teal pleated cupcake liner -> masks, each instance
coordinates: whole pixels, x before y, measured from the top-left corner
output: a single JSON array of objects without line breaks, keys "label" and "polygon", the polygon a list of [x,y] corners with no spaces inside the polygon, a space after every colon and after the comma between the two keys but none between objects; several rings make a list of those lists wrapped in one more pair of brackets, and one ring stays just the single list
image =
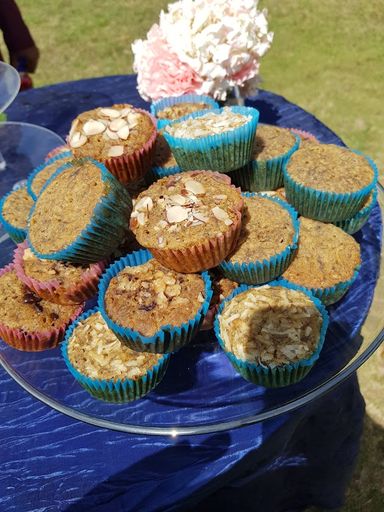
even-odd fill
[{"label": "teal pleated cupcake liner", "polygon": [[[183,171],[192,170],[211,170],[219,172],[229,172],[244,166],[251,160],[255,135],[259,117],[259,112],[255,109],[251,107],[226,107],[236,113],[252,117],[249,121],[243,125],[232,130],[224,132],[220,134],[191,139],[174,137],[165,129],[163,134],[169,145],[177,163]],[[214,113],[219,114],[223,109],[213,109],[198,112],[189,115],[172,122],[169,125],[177,124],[190,118],[197,118],[210,113]]]},{"label": "teal pleated cupcake liner", "polygon": [[300,222],[297,217],[297,213],[292,206],[278,198],[268,196],[262,193],[258,194],[249,192],[241,194],[245,197],[250,197],[261,196],[278,204],[288,212],[291,218],[294,230],[294,234],[292,243],[286,246],[284,250],[268,259],[246,263],[234,263],[224,260],[218,267],[225,277],[239,283],[254,285],[258,285],[272,281],[278,277],[288,268],[296,253],[298,246]]},{"label": "teal pleated cupcake liner", "polygon": [[[159,100],[151,104],[150,110],[152,115],[157,118],[157,114],[162,110],[166,108],[177,104],[186,102],[191,103],[203,103],[207,104],[211,106],[215,109],[219,108],[219,104],[215,100],[209,96],[205,95],[189,94],[175,97],[167,97]],[[157,119],[157,126],[158,130],[162,129],[172,121],[168,119]]]},{"label": "teal pleated cupcake liner", "polygon": [[[357,278],[361,266],[359,265],[354,271],[352,277],[348,280],[340,282],[335,285],[330,287],[320,288],[311,288],[305,287],[301,285],[294,285],[296,286],[304,291],[308,291],[321,301],[326,306],[333,304],[340,300],[347,292]],[[292,284],[289,280],[284,279],[284,281],[289,282]]]},{"label": "teal pleated cupcake liner", "polygon": [[283,286],[289,289],[298,290],[306,294],[314,303],[322,318],[322,323],[318,343],[315,350],[309,358],[303,359],[294,363],[289,363],[271,368],[264,365],[242,360],[238,358],[232,353],[226,350],[225,345],[220,333],[219,317],[227,303],[238,294],[255,287],[246,285],[241,285],[233,291],[231,295],[220,304],[214,323],[214,329],[218,342],[236,371],[245,379],[254,384],[271,388],[282,387],[297,383],[307,375],[318,359],[323,346],[329,321],[328,314],[322,302],[306,290],[285,281],[284,280],[270,282],[267,286]]},{"label": "teal pleated cupcake liner", "polygon": [[162,379],[166,371],[169,361],[170,355],[164,355],[155,366],[154,366],[143,376],[136,380],[130,379],[120,379],[116,381],[111,379],[105,380],[94,379],[86,376],[79,372],[71,363],[68,354],[68,345],[71,337],[77,325],[93,314],[99,312],[98,308],[93,308],[82,315],[71,325],[67,331],[65,338],[61,346],[61,352],[68,369],[81,386],[94,397],[105,401],[119,403],[132,401],[140,398],[146,395],[158,385]]},{"label": "teal pleated cupcake liner", "polygon": [[98,306],[101,313],[108,326],[120,340],[128,345],[132,350],[159,353],[168,353],[176,351],[191,341],[191,340],[197,333],[207,313],[212,296],[212,292],[211,281],[208,272],[203,272],[201,275],[204,281],[205,289],[205,299],[194,318],[176,327],[169,325],[162,326],[158,332],[149,337],[141,335],[138,331],[125,327],[113,321],[108,315],[105,309],[104,302],[104,298],[111,279],[128,266],[137,266],[143,264],[152,259],[151,253],[147,250],[140,250],[123,257],[108,268],[107,272],[103,276],[99,284]]},{"label": "teal pleated cupcake liner", "polygon": [[[89,263],[103,260],[116,249],[128,230],[130,214],[132,210],[132,201],[126,189],[106,168],[103,164],[90,158],[81,158],[81,162],[89,161],[100,169],[102,181],[107,185],[109,195],[103,195],[94,209],[92,217],[89,223],[74,241],[65,248],[51,253],[41,253],[34,246],[28,234],[28,241],[31,249],[38,258],[44,259],[70,261],[76,263]],[[45,184],[41,192],[42,193],[59,174],[78,164],[80,160],[75,160],[60,167]],[[36,206],[37,200],[29,215],[31,219]]]},{"label": "teal pleated cupcake liner", "polygon": [[370,158],[358,151],[354,150],[353,152],[359,155],[364,156],[374,171],[374,177],[371,183],[360,190],[350,193],[340,193],[321,191],[303,185],[293,180],[289,173],[286,165],[284,165],[284,185],[286,192],[287,199],[302,216],[326,222],[335,222],[349,219],[356,215],[361,209],[371,193],[376,186],[378,178],[378,171],[376,166]]},{"label": "teal pleated cupcake liner", "polygon": [[283,167],[289,160],[294,152],[299,148],[300,138],[295,134],[295,143],[289,151],[278,157],[263,161],[253,160],[243,167],[239,169],[234,170],[229,173],[233,184],[240,187],[244,191],[258,192],[275,190],[284,186],[284,180]]},{"label": "teal pleated cupcake liner", "polygon": [[151,184],[159,179],[182,172],[182,171],[179,166],[166,167],[162,167],[157,166],[153,167],[152,167],[148,173],[148,179]]},{"label": "teal pleated cupcake liner", "polygon": [[60,160],[66,158],[73,156],[71,151],[66,151],[55,156],[46,161],[32,171],[27,180],[27,190],[32,199],[36,201],[37,197],[33,191],[32,188],[33,182],[37,175],[42,171],[48,166],[55,162]]},{"label": "teal pleated cupcake liner", "polygon": [[[5,202],[10,195],[16,191],[12,190],[2,197],[0,201],[0,222],[3,226],[4,229],[12,240],[17,244],[22,242],[26,239],[27,235],[27,229],[19,228],[13,225],[4,218],[3,213],[3,207]],[[25,186],[19,188],[26,188]]]},{"label": "teal pleated cupcake liner", "polygon": [[373,189],[372,198],[368,205],[364,207],[355,215],[352,218],[341,221],[334,222],[334,224],[342,229],[349,234],[354,234],[358,231],[364,226],[368,219],[372,210],[375,205],[377,201],[377,189]]}]

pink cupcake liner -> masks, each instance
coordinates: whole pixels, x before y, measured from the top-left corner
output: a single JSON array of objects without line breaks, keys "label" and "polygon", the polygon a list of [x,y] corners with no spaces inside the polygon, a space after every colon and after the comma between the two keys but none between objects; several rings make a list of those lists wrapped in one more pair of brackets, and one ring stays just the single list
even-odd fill
[{"label": "pink cupcake liner", "polygon": [[[8,327],[8,326],[0,322],[0,337],[11,347],[21,351],[27,351],[32,352],[41,351],[54,348],[63,340],[67,326],[75,320],[82,312],[84,308],[84,303],[76,309],[67,322],[63,323],[60,327],[47,330],[27,332],[21,329]],[[13,264],[10,264],[0,270],[0,277],[6,273],[11,271],[15,268]]]},{"label": "pink cupcake liner", "polygon": [[117,157],[110,158],[105,160],[104,163],[108,169],[121,183],[126,184],[137,180],[145,176],[146,173],[151,169],[155,151],[155,144],[157,136],[156,121],[154,117],[146,111],[138,108],[135,110],[149,117],[154,127],[154,130],[151,136],[146,143],[142,147],[131,154],[127,154]]},{"label": "pink cupcake liner", "polygon": [[90,265],[89,269],[85,270],[81,277],[82,281],[68,287],[63,286],[55,279],[43,282],[26,275],[24,271],[23,258],[24,251],[28,248],[28,242],[26,241],[17,246],[14,252],[14,268],[19,279],[30,289],[37,295],[42,298],[52,302],[64,305],[69,304],[80,304],[91,298],[97,294],[99,278],[106,267],[104,261],[96,263]]},{"label": "pink cupcake liner", "polygon": [[292,128],[288,128],[290,131],[296,134],[300,137],[305,140],[311,140],[311,141],[319,143],[319,141],[316,137],[316,136],[309,132],[303,130]]},{"label": "pink cupcake liner", "polygon": [[70,147],[66,145],[62,145],[57,147],[52,150],[46,155],[45,160],[46,161],[60,154],[61,153],[71,151]]}]

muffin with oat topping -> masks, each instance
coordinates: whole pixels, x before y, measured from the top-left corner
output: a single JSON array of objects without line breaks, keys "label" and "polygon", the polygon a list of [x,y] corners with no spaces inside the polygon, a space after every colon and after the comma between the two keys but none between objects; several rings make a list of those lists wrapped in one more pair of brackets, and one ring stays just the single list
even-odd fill
[{"label": "muffin with oat topping", "polygon": [[96,295],[99,279],[103,271],[105,266],[103,262],[81,265],[72,264],[68,262],[37,258],[28,246],[27,241],[17,247],[14,254],[14,260],[15,270],[20,280],[30,289],[40,297],[59,304],[80,304]]},{"label": "muffin with oat topping", "polygon": [[208,109],[219,108],[219,104],[210,97],[206,95],[188,94],[180,96],[163,98],[151,104],[151,112],[153,116],[157,118],[157,124],[159,129],[163,127],[171,121],[178,119],[192,113]]},{"label": "muffin with oat topping", "polygon": [[231,253],[220,265],[221,272],[227,277],[240,283],[255,284],[263,284],[280,276],[289,265],[296,253],[299,234],[299,223],[297,219],[297,214],[291,206],[277,198],[270,197],[263,194],[244,193],[244,209],[241,233],[237,246]]},{"label": "muffin with oat topping", "polygon": [[353,237],[334,225],[324,223],[303,217],[301,217],[299,247],[293,262],[283,274],[283,278],[290,282],[307,289],[327,305],[331,304],[341,299],[357,277],[361,262],[360,247]]},{"label": "muffin with oat topping", "polygon": [[272,190],[282,187],[284,183],[283,167],[292,155],[299,148],[299,137],[295,135],[288,129],[266,124],[259,124],[257,128],[253,149],[250,162],[244,167],[233,171],[230,175],[233,183],[241,187],[243,191],[250,191],[254,192]]},{"label": "muffin with oat topping", "polygon": [[251,159],[252,149],[259,116],[259,112],[255,109],[250,107],[225,107],[221,109],[215,109],[191,114],[170,123],[164,128],[164,135],[178,164],[183,171],[208,169],[220,172],[228,172],[246,165]]},{"label": "muffin with oat topping", "polygon": [[27,237],[27,222],[29,214],[34,202],[28,193],[25,186],[7,193],[0,201],[0,222],[12,240],[16,243],[22,242]]},{"label": "muffin with oat topping", "polygon": [[0,337],[8,344],[14,348],[24,351],[40,351],[56,347],[63,338],[67,326],[72,321],[82,312],[83,305],[61,305],[52,303],[38,296],[23,283],[18,278],[13,265],[9,265],[0,270]]},{"label": "muffin with oat topping", "polygon": [[68,143],[75,157],[90,157],[105,164],[109,171],[117,177],[124,184],[134,181],[144,176],[151,166],[157,133],[155,119],[147,112],[127,104],[116,104],[111,107],[99,108],[81,113],[73,122],[68,138]]},{"label": "muffin with oat topping", "polygon": [[197,274],[182,274],[166,268],[153,258],[148,251],[139,251],[122,258],[108,269],[100,282],[99,293],[99,309],[111,330],[133,350],[150,352],[165,353],[175,351],[190,341],[197,332],[207,312],[212,294],[209,273]]},{"label": "muffin with oat topping", "polygon": [[48,160],[44,163],[36,168],[29,176],[27,182],[27,186],[28,192],[33,199],[35,200],[40,193],[43,187],[49,178],[62,166],[68,162],[72,160],[73,156],[70,151],[65,151],[67,152],[62,152],[56,156]]},{"label": "muffin with oat topping", "polygon": [[196,272],[217,266],[231,251],[237,242],[240,231],[243,202],[240,191],[231,185],[228,176],[206,171],[182,172],[159,180],[137,197],[131,217],[130,226],[140,244],[150,250],[154,257],[165,266],[180,272]]},{"label": "muffin with oat topping", "polygon": [[128,402],[142,397],[150,392],[162,380],[168,364],[169,355],[162,355],[133,351],[118,339],[108,327],[97,308],[88,311],[79,318],[68,331],[62,347],[62,354],[69,370],[79,383],[94,397],[111,402]]},{"label": "muffin with oat topping", "polygon": [[306,376],[318,358],[322,348],[328,323],[328,315],[322,303],[308,292],[282,281],[275,281],[261,287],[249,287],[241,284],[220,306],[215,322],[215,332],[219,342],[235,369],[246,379],[253,383],[268,387],[279,387],[295,383]]}]

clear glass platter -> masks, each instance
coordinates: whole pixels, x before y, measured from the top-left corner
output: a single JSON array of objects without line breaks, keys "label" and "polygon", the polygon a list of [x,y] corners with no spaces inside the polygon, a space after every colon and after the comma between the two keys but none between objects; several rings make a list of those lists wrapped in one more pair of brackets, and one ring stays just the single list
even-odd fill
[{"label": "clear glass platter", "polygon": [[20,87],[20,76],[18,72],[15,68],[8,64],[0,61],[0,112],[3,112],[13,101],[17,95],[19,91]]},{"label": "clear glass platter", "polygon": [[[168,371],[159,386],[143,399],[127,404],[112,404],[94,399],[84,391],[67,370],[59,349],[37,353],[20,352],[9,347],[0,340],[0,362],[7,372],[30,394],[57,410],[79,420],[104,428],[141,434],[182,435],[216,432],[251,424],[291,411],[308,404],[326,393],[353,374],[376,350],[384,338],[384,273],[384,259],[380,253],[381,235],[381,209],[376,205],[365,228],[356,235],[362,250],[362,265],[359,277],[345,298],[329,308],[331,321],[324,347],[317,363],[305,379],[294,385],[278,389],[268,389],[250,384],[236,373],[215,340],[212,331],[202,332],[191,344],[172,356]],[[0,262],[1,266],[11,261],[14,244],[4,236],[0,238]],[[379,185],[378,201],[382,210],[384,206],[384,189]]]}]

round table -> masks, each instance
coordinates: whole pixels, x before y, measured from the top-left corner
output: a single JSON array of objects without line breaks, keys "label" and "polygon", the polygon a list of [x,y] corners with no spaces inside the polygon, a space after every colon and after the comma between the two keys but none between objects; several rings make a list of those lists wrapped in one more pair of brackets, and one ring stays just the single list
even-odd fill
[{"label": "round table", "polygon": [[[0,399],[2,406],[0,429],[1,452],[0,508],[9,511],[69,512],[80,511],[137,511],[174,510],[232,510],[235,505],[241,510],[277,512],[299,510],[312,505],[333,509],[342,505],[346,486],[351,476],[358,449],[364,413],[364,405],[355,374],[328,394],[288,414],[238,429],[192,436],[156,436],[123,433],[95,427],[75,420],[59,413],[29,395],[0,367]],[[64,137],[69,130],[71,120],[81,112],[101,105],[128,102],[148,110],[148,105],[136,93],[134,76],[114,76],[70,82],[21,93],[7,112],[9,121],[23,121],[42,125]],[[340,139],[314,117],[281,97],[264,90],[250,103],[260,110],[262,122],[303,129],[312,132],[323,142],[340,143]],[[6,192],[0,176],[0,196]]]}]

